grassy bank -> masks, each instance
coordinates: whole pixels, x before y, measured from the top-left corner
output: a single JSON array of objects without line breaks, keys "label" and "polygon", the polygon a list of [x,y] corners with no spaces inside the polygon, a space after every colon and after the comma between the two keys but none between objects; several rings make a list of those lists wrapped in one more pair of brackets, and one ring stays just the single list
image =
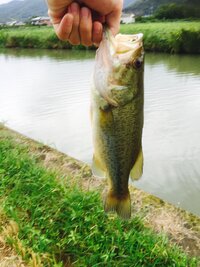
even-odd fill
[{"label": "grassy bank", "polygon": [[156,22],[157,23],[137,23],[130,25],[121,25],[121,33],[135,33],[142,32],[144,35],[144,45],[146,51],[160,52],[177,53],[193,53],[200,54],[200,22],[164,22],[160,23]]},{"label": "grassy bank", "polygon": [[52,27],[18,27],[10,28],[6,27],[8,28],[2,28],[0,31],[0,47],[13,48],[17,47],[22,48],[29,48],[50,49],[71,49],[71,45],[67,42],[63,42],[59,40],[58,39]]},{"label": "grassy bank", "polygon": [[[30,154],[30,145],[23,139],[19,142],[20,138],[8,132],[5,128],[1,126],[0,133],[0,197],[1,207],[0,214],[1,218],[0,229],[7,237],[7,242],[15,248],[27,262],[32,260],[32,266],[70,266],[73,262],[75,266],[170,266],[198,266],[196,258],[190,258],[175,246],[170,244],[166,237],[157,234],[144,225],[144,219],[137,214],[130,221],[122,221],[114,216],[108,216],[104,213],[98,191],[89,191],[81,189],[80,185],[86,174],[81,170],[82,176],[77,176],[72,170],[78,169],[76,162],[65,163],[71,170],[73,177],[55,169],[50,171],[42,166],[41,162],[44,158],[44,154]],[[47,151],[48,147],[38,144],[37,151]],[[48,159],[52,164],[59,165],[58,161],[50,155]]]},{"label": "grassy bank", "polygon": [[[200,53],[200,22],[165,22],[159,23],[137,23],[129,25],[121,25],[121,33],[133,33],[144,32],[144,43],[146,51],[154,51],[174,53]],[[31,48],[64,49],[68,49],[72,48],[70,44],[66,42],[59,41],[56,36],[53,29],[48,27],[21,27],[19,28],[2,28],[0,31],[0,47],[12,47]],[[73,49],[86,49],[82,46],[74,46],[73,45]]]}]

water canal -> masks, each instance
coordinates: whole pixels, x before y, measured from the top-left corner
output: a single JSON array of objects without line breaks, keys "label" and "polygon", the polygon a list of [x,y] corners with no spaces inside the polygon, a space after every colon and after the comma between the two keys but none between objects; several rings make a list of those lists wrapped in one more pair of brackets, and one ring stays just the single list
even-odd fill
[{"label": "water canal", "polygon": [[[92,153],[91,131],[89,115],[90,97],[90,80],[94,62],[94,52],[72,51],[10,50],[0,50],[0,121],[5,123],[9,127],[27,136],[52,146],[63,152],[87,163],[91,163]],[[135,186],[196,214],[200,216],[200,88],[200,56],[184,55],[152,54],[147,54],[145,66],[145,122],[143,138],[143,147],[145,160],[143,177],[140,181],[134,182]]]}]

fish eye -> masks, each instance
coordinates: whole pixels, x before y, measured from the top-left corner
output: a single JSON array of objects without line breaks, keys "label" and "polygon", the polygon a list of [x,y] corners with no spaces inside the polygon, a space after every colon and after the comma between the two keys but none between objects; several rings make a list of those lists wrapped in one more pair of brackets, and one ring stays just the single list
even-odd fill
[{"label": "fish eye", "polygon": [[141,60],[137,59],[134,63],[134,64],[136,68],[140,68],[142,64]]}]

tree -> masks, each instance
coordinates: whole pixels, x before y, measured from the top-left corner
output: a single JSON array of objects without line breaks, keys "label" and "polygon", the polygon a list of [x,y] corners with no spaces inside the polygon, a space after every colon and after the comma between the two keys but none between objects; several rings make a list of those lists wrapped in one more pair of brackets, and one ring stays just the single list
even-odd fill
[{"label": "tree", "polygon": [[156,11],[154,15],[156,18],[161,19],[175,19],[192,18],[200,18],[200,12],[199,8],[191,7],[186,5],[182,5],[174,3],[170,3],[172,4],[166,4],[159,7]]}]

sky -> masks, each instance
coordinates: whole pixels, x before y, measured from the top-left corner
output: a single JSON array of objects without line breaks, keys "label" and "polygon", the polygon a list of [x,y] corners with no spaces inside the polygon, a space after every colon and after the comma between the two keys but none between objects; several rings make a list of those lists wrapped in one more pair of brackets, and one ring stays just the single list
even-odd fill
[{"label": "sky", "polygon": [[10,2],[11,1],[13,0],[0,0],[0,5],[6,3]]}]

